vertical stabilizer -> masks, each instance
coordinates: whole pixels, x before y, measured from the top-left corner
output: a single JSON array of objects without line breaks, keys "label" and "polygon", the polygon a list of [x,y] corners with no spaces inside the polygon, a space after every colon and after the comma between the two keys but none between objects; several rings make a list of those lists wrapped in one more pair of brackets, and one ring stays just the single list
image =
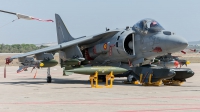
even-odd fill
[{"label": "vertical stabilizer", "polygon": [[55,14],[56,23],[57,35],[58,44],[60,44],[64,42],[68,42],[69,41],[74,40],[74,39],[70,34],[66,27],[61,18],[58,14]]},{"label": "vertical stabilizer", "polygon": [[[57,35],[58,44],[63,44],[61,43],[68,42],[74,40],[74,39],[70,34],[66,27],[61,18],[58,14],[55,14],[56,23]],[[79,45],[75,45],[68,47],[59,51],[59,57],[61,61],[60,62],[69,60],[70,59],[82,58],[83,56],[81,51],[79,47],[77,46]]]}]

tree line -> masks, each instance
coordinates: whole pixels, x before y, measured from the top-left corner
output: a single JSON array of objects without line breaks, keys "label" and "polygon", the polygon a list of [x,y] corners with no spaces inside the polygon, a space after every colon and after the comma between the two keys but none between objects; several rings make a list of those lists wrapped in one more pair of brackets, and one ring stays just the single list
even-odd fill
[{"label": "tree line", "polygon": [[41,49],[47,47],[49,46],[42,46],[44,45],[38,46],[37,46],[33,44],[16,44],[10,45],[4,44],[0,44],[0,53],[22,53],[29,52],[35,50]]}]

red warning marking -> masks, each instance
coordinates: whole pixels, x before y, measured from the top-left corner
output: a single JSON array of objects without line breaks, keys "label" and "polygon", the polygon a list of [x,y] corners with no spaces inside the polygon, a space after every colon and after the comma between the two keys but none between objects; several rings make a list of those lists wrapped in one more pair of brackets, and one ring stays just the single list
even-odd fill
[{"label": "red warning marking", "polygon": [[87,48],[85,51],[85,58],[88,60],[93,60],[90,56]]},{"label": "red warning marking", "polygon": [[180,51],[184,54],[186,54],[186,52],[184,51]]},{"label": "red warning marking", "polygon": [[158,52],[156,53],[161,52],[162,52],[162,51],[161,47],[155,47],[153,50],[153,52]]}]

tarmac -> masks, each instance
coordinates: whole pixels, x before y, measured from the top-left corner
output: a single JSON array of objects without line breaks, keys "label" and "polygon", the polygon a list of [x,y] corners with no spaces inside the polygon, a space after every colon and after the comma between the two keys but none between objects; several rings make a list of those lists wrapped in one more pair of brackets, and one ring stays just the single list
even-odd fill
[{"label": "tarmac", "polygon": [[[7,78],[3,78],[4,72],[4,67],[0,67],[0,74],[3,74],[0,77],[0,112],[62,112],[60,111],[69,112],[104,112],[102,111],[111,112],[144,112],[167,111],[176,112],[192,111],[200,112],[200,72],[199,63],[193,63],[187,66],[192,69],[196,73],[193,77],[188,79],[182,86],[165,86],[163,85],[158,87],[152,86],[145,86],[128,84],[124,84],[121,82],[127,79],[125,78],[115,78],[113,88],[90,88],[89,76],[85,75],[75,74],[68,76],[62,76],[62,69],[58,66],[51,68],[51,74],[53,79],[52,83],[46,83],[46,68],[38,69],[36,79],[33,78],[35,74],[36,70],[31,73],[30,74],[31,68],[26,71],[20,73],[16,73],[18,66],[7,66]],[[102,86],[106,83],[100,83]]]}]

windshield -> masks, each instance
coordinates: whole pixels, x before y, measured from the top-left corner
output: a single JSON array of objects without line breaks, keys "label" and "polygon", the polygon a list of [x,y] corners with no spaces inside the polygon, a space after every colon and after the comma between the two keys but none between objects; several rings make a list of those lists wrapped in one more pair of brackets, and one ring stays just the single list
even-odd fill
[{"label": "windshield", "polygon": [[164,30],[164,28],[156,21],[152,19],[144,19],[140,21],[133,26],[133,30],[137,31],[137,32],[145,34],[150,33],[154,33],[158,32],[162,30]]}]

